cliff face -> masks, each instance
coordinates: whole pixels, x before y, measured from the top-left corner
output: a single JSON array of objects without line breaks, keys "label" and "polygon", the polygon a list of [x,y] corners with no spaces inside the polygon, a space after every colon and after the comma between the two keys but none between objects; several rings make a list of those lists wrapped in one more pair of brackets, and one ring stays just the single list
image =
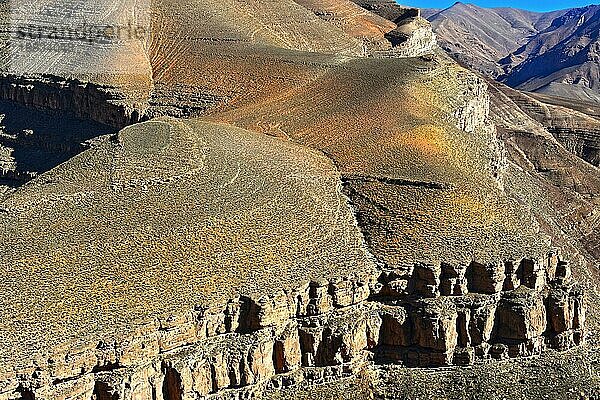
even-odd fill
[{"label": "cliff face", "polygon": [[563,106],[544,103],[528,95],[509,88],[501,84],[491,83],[499,90],[513,101],[527,116],[540,124],[557,138],[556,139],[569,151],[595,166],[600,166],[599,152],[600,146],[600,121],[593,117],[582,112]]},{"label": "cliff face", "polygon": [[468,266],[434,265],[418,264],[404,270],[387,270],[378,277],[369,275],[311,282],[297,289],[255,299],[245,297],[231,299],[222,310],[197,308],[182,319],[159,320],[156,324],[138,327],[138,335],[119,343],[101,342],[94,348],[66,355],[64,360],[50,360],[48,365],[38,365],[33,372],[4,380],[4,390],[11,389],[18,393],[43,398],[178,399],[212,397],[243,398],[304,383],[312,385],[352,376],[369,366],[392,362],[412,367],[425,367],[472,364],[478,360],[503,360],[509,358],[538,355],[547,348],[566,350],[581,343],[584,336],[585,308],[583,291],[571,278],[571,268],[554,253],[543,260],[509,261],[495,265],[472,264]]},{"label": "cliff face", "polygon": [[361,8],[388,20],[393,21],[396,26],[385,33],[385,37],[391,44],[393,48],[380,49],[374,52],[376,56],[385,57],[416,57],[431,54],[437,47],[436,39],[431,26],[420,14],[420,10],[402,6],[393,1],[360,1],[352,0]]},{"label": "cliff face", "polygon": [[100,136],[115,132],[120,128],[132,123],[138,122],[140,111],[118,99],[118,92],[110,88],[72,80],[65,80],[49,76],[42,79],[18,77],[10,75],[0,76],[0,111],[2,118],[0,132],[0,146],[2,150],[2,165],[0,169],[0,186],[9,189],[19,186],[74,156],[91,145],[88,141]]},{"label": "cliff face", "polygon": [[[153,33],[147,46],[153,89],[141,97],[120,87],[54,78],[7,77],[0,94],[27,107],[60,110],[115,126],[134,125],[94,141],[90,147],[5,197],[0,205],[3,281],[0,399],[162,399],[310,397],[315,390],[330,398],[348,382],[358,382],[365,398],[381,396],[412,379],[392,380],[397,375],[434,371],[437,376],[459,381],[471,368],[490,368],[489,377],[534,355],[541,364],[587,342],[593,348],[597,326],[593,263],[597,258],[597,170],[568,153],[548,131],[508,96],[437,52],[430,29],[417,12],[388,1],[357,2],[370,12],[364,13],[344,1],[244,2],[153,2]],[[3,165],[13,167],[12,152],[0,148]],[[537,376],[536,365],[524,368],[523,377]],[[478,395],[480,388],[463,388],[460,394]],[[211,22],[198,27],[199,15]],[[442,387],[439,396],[454,396]]]},{"label": "cliff face", "polygon": [[117,128],[121,128],[140,121],[140,116],[144,113],[146,105],[126,102],[123,96],[115,88],[108,86],[102,86],[71,79],[63,79],[55,76],[29,77],[10,75],[0,76],[0,98],[17,103],[28,108],[41,110],[64,111],[81,118],[90,119]]}]

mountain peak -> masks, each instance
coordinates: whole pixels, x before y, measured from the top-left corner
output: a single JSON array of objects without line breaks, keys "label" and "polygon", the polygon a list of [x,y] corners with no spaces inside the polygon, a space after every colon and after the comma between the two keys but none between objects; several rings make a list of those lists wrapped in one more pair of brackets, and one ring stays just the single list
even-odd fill
[{"label": "mountain peak", "polygon": [[596,5],[544,13],[535,13],[512,8],[483,8],[469,4],[456,2],[453,6],[429,17],[431,23],[438,36],[441,46],[460,62],[493,78],[503,77],[503,81],[511,86],[530,91],[543,91],[547,93],[551,88],[556,95],[600,101],[600,79],[598,79],[597,65],[591,61],[599,59],[597,48],[599,42],[597,33],[600,28],[600,6]]},{"label": "mountain peak", "polygon": [[474,5],[469,3],[465,3],[458,1],[451,6],[447,9],[454,9],[459,8],[457,9],[466,8],[470,8],[477,7]]}]

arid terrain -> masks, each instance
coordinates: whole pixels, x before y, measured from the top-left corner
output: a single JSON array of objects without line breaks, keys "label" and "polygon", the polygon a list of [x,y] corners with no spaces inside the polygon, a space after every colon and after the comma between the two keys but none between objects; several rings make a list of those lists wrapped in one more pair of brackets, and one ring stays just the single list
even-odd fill
[{"label": "arid terrain", "polygon": [[425,10],[424,14],[431,22],[443,48],[450,52],[456,59],[472,68],[520,90],[584,101],[600,102],[600,80],[599,76],[600,45],[598,34],[600,23],[600,6],[596,5],[543,13],[538,13],[510,8],[482,8],[475,5],[457,2],[446,10]]},{"label": "arid terrain", "polygon": [[239,399],[592,399],[600,397],[599,285],[600,249],[600,122],[595,104],[579,100],[575,106],[549,94],[523,92],[465,69],[439,48],[430,23],[415,9],[403,7],[390,0],[180,0],[88,2],[77,0],[25,0],[2,4],[0,99],[0,238],[1,298],[0,400],[63,399],[130,400]]}]

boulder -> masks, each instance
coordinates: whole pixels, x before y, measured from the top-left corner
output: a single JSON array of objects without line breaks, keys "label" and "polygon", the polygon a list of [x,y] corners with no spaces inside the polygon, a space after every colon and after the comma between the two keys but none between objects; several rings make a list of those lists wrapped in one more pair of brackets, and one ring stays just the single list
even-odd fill
[{"label": "boulder", "polygon": [[439,296],[439,292],[441,269],[439,265],[435,265],[417,263],[414,268],[411,282],[410,293],[423,297],[431,297],[431,298]]},{"label": "boulder", "polygon": [[505,278],[505,266],[501,263],[482,264],[477,262],[472,262],[468,271],[468,284],[470,292],[488,294],[493,294],[501,292],[502,290]]},{"label": "boulder", "polygon": [[505,293],[499,303],[496,312],[496,316],[497,338],[501,341],[524,341],[533,339],[541,336],[546,329],[546,309],[541,295],[537,291],[521,288],[516,291]]}]

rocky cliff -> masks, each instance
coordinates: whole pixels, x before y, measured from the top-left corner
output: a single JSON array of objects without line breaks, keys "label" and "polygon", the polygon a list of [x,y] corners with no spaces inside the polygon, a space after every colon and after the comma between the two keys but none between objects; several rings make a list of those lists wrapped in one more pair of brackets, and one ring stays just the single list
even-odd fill
[{"label": "rocky cliff", "polygon": [[120,98],[117,90],[88,83],[48,76],[41,79],[6,75],[0,78],[0,114],[2,115],[0,141],[2,149],[2,166],[0,170],[0,186],[7,188],[18,186],[74,156],[89,146],[86,142],[99,136],[111,133],[131,123],[138,122],[141,109]]},{"label": "rocky cliff", "polygon": [[538,355],[548,348],[566,350],[581,343],[584,337],[585,301],[582,288],[572,280],[570,266],[553,253],[543,260],[508,261],[494,265],[473,264],[466,266],[416,264],[405,269],[383,271],[379,277],[368,275],[310,282],[300,288],[254,299],[245,297],[232,299],[221,309],[197,308],[181,319],[169,319],[138,327],[138,334],[122,342],[100,342],[97,346],[64,356],[16,376],[5,375],[3,391],[15,392],[24,398],[98,398],[122,399],[247,398],[263,392],[293,386],[305,381],[313,385],[352,376],[366,367],[391,362],[413,367],[436,367],[452,365],[469,365],[475,362]]},{"label": "rocky cliff", "polygon": [[[113,125],[134,124],[97,139],[79,153],[5,196],[0,204],[2,320],[0,399],[59,399],[340,398],[397,398],[430,389],[411,387],[421,373],[456,381],[483,367],[490,378],[521,366],[523,379],[535,379],[539,368],[597,348],[597,300],[595,262],[600,258],[597,236],[600,179],[597,169],[574,156],[508,94],[467,71],[433,48],[431,30],[417,12],[388,1],[357,2],[367,13],[344,1],[190,2],[177,0],[152,3],[152,34],[145,47],[152,72],[151,90],[147,92],[74,79],[10,77],[0,94],[30,108],[49,108]],[[435,387],[437,397],[477,396],[496,385],[512,391],[513,386],[491,378],[479,387]],[[567,389],[589,394],[599,388],[582,379],[560,383]],[[4,166],[13,167],[15,153],[1,148]],[[576,371],[596,368],[586,359],[572,362]],[[547,387],[535,399],[556,392]]]}]

